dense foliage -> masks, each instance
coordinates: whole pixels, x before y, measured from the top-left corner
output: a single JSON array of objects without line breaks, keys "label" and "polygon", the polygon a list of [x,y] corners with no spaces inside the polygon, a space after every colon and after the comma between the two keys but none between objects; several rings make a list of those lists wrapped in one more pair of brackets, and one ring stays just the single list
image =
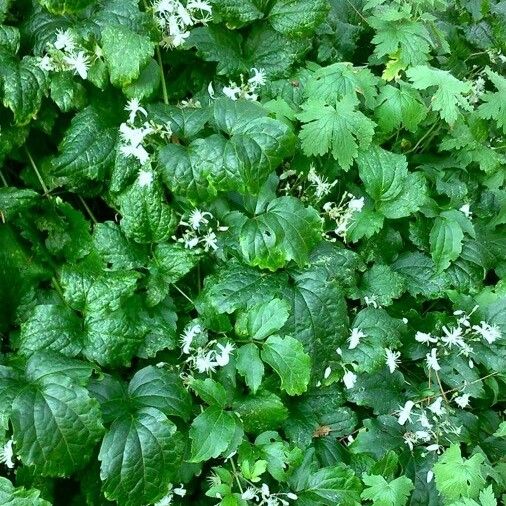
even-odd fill
[{"label": "dense foliage", "polygon": [[506,491],[505,373],[506,369],[506,170],[506,1],[489,0],[207,0],[0,0],[0,335],[3,343],[0,358],[0,504],[18,506],[218,504],[225,506],[417,505],[490,506],[503,503]]}]

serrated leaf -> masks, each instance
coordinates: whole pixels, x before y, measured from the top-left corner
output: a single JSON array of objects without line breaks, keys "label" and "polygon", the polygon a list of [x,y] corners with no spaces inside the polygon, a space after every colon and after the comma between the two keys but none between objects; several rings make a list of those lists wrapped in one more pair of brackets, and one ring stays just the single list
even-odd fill
[{"label": "serrated leaf", "polygon": [[324,0],[276,0],[267,18],[275,30],[285,35],[292,36],[307,36],[323,21],[329,9],[328,1]]},{"label": "serrated leaf", "polygon": [[464,234],[460,225],[456,220],[441,216],[436,218],[430,233],[430,239],[431,255],[436,266],[437,271],[441,272],[445,270],[449,267],[451,262],[456,260],[459,256],[462,250],[462,242]]},{"label": "serrated leaf", "polygon": [[[13,26],[4,25],[0,24],[0,48],[5,49],[10,53],[15,54],[18,52],[20,43],[20,32],[18,28]],[[1,10],[1,3],[0,8]]]},{"label": "serrated leaf", "polygon": [[268,302],[257,304],[251,307],[245,312],[238,315],[235,328],[238,335],[256,340],[261,340],[273,334],[282,328],[289,316],[289,305],[285,301],[275,298]]},{"label": "serrated leaf", "polygon": [[361,499],[371,500],[377,506],[403,506],[407,503],[410,493],[414,487],[413,483],[408,477],[404,476],[399,477],[389,482],[382,476],[378,475],[374,475],[364,474],[362,477],[363,481],[367,487],[361,494]]},{"label": "serrated leaf", "polygon": [[235,416],[231,413],[224,410],[217,406],[211,406],[205,410],[193,420],[189,432],[190,439],[192,440],[191,449],[191,462],[200,462],[215,458],[227,450],[234,438],[237,429],[241,427]]},{"label": "serrated leaf", "polygon": [[462,458],[459,446],[453,443],[439,458],[433,468],[437,489],[445,498],[448,501],[456,500],[462,497],[476,498],[485,482],[482,472],[482,465],[485,457],[480,453],[475,454],[471,458],[467,459]]},{"label": "serrated leaf", "polygon": [[252,343],[248,343],[237,349],[236,356],[236,368],[239,374],[243,376],[246,384],[251,390],[254,395],[256,393],[262,381],[264,373],[264,365],[260,358],[260,354],[257,346]]},{"label": "serrated leaf", "polygon": [[234,411],[239,415],[244,424],[244,428],[245,432],[250,433],[259,434],[265,431],[275,430],[279,428],[283,422],[289,415],[288,411],[278,396],[270,392],[262,391],[256,395],[250,396],[234,401],[233,406]]},{"label": "serrated leaf", "polygon": [[319,231],[321,227],[321,220],[315,209],[304,207],[301,202],[293,197],[286,196],[272,200],[263,213],[249,219],[243,224],[239,234],[239,240],[242,252],[247,262],[251,265],[275,270],[293,259],[301,267],[307,262],[311,249],[322,239]]},{"label": "serrated leaf", "polygon": [[92,181],[102,181],[107,170],[114,164],[115,148],[118,135],[118,127],[117,120],[108,112],[92,104],[75,115],[69,127],[59,148],[60,154],[52,160],[52,170],[54,175],[60,183],[64,184],[73,189],[80,188],[88,184]]},{"label": "serrated leaf", "polygon": [[29,319],[22,324],[19,342],[20,353],[27,355],[39,350],[45,350],[50,349],[71,357],[75,356],[82,350],[82,334],[81,321],[74,312],[67,307],[62,305],[38,305],[34,309]]},{"label": "serrated leaf", "polygon": [[216,19],[222,19],[226,21],[227,25],[232,28],[240,28],[240,27],[264,16],[263,12],[256,6],[254,1],[250,0],[244,0],[239,3],[235,0],[212,0],[213,10],[213,17]]},{"label": "serrated leaf", "polygon": [[83,9],[92,3],[93,3],[93,0],[37,0],[38,2],[52,13],[62,15],[67,14],[71,14]]},{"label": "serrated leaf", "polygon": [[103,482],[103,491],[106,497],[111,500],[115,500],[126,506],[137,506],[155,501],[165,494],[164,488],[174,472],[170,465],[174,460],[174,443],[172,437],[177,427],[161,412],[157,409],[146,407],[140,409],[132,415],[116,419],[103,439],[98,458],[101,463],[100,476]]},{"label": "serrated leaf", "polygon": [[120,224],[122,229],[127,237],[140,244],[161,242],[169,236],[176,223],[171,209],[165,201],[164,195],[161,187],[156,180],[148,184],[141,184],[139,180],[131,185],[126,191],[119,196],[119,201],[122,218]]},{"label": "serrated leaf", "polygon": [[353,96],[347,95],[333,106],[327,105],[323,102],[309,101],[302,106],[303,111],[296,116],[304,123],[299,135],[304,153],[308,156],[324,155],[329,152],[345,170],[349,168],[361,149],[367,148],[371,142],[374,132],[375,124],[362,113],[355,110],[357,103]]},{"label": "serrated leaf", "polygon": [[497,89],[497,92],[486,92],[481,98],[483,102],[478,108],[478,113],[482,118],[495,120],[499,128],[502,128],[503,133],[506,135],[506,79],[500,75],[487,68],[486,71],[487,75]]},{"label": "serrated leaf", "polygon": [[0,48],[0,90],[2,90],[2,98],[4,106],[8,108],[13,112],[16,125],[22,126],[28,124],[36,115],[40,108],[43,96],[47,90],[48,82],[46,73],[37,64],[35,57],[26,56],[20,61],[15,57]]},{"label": "serrated leaf", "polygon": [[299,395],[307,390],[310,377],[311,365],[310,357],[304,351],[302,344],[295,339],[289,336],[282,337],[276,336],[271,336],[266,341],[262,348],[261,355],[262,360],[271,366],[276,372],[280,378],[281,382],[281,389],[286,391],[290,395]]},{"label": "serrated leaf", "polygon": [[40,497],[40,491],[34,488],[26,489],[23,487],[16,487],[6,478],[0,476],[0,503],[5,506],[50,506],[51,503],[41,498]]},{"label": "serrated leaf", "polygon": [[404,279],[387,265],[375,264],[363,275],[359,289],[362,298],[368,297],[378,301],[379,305],[386,306],[392,304],[393,300],[400,297],[403,293],[405,289]]},{"label": "serrated leaf", "polygon": [[448,71],[437,69],[423,65],[408,68],[406,73],[415,88],[419,90],[435,87],[437,88],[431,99],[431,107],[434,111],[438,111],[442,119],[446,121],[449,125],[453,125],[457,119],[461,109],[464,110],[470,110],[469,104],[464,95],[470,91],[471,87],[471,83],[465,83],[457,79]]},{"label": "serrated leaf", "polygon": [[138,78],[142,70],[148,63],[151,59],[154,53],[155,44],[150,40],[148,36],[138,34],[124,26],[118,25],[107,25],[102,34],[102,48],[105,60],[109,68],[111,83],[116,86],[123,86],[128,85]]}]

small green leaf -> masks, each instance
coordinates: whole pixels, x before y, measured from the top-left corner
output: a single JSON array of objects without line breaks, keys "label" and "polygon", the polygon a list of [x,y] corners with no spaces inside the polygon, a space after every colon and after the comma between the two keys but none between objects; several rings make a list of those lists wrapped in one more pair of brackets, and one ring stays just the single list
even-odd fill
[{"label": "small green leaf", "polygon": [[50,506],[51,503],[41,498],[40,497],[40,491],[34,488],[28,489],[28,490],[23,487],[16,487],[6,478],[0,476],[0,504],[7,506]]},{"label": "small green leaf", "polygon": [[253,394],[255,394],[261,384],[264,373],[264,365],[260,358],[258,347],[252,343],[244,345],[237,349],[236,356],[236,368],[240,375],[244,377],[246,385],[250,388]]},{"label": "small green leaf", "polygon": [[83,9],[92,3],[93,3],[93,0],[37,0],[38,2],[52,13],[60,15],[71,14]]},{"label": "small green leaf", "polygon": [[280,398],[276,395],[270,392],[262,391],[256,395],[238,399],[234,402],[233,407],[234,411],[240,416],[244,424],[244,428],[245,432],[259,434],[265,431],[275,430],[279,428],[289,415],[288,410],[283,404]]},{"label": "small green leaf", "polygon": [[367,500],[371,500],[377,506],[405,506],[408,500],[410,493],[414,488],[413,482],[405,476],[398,477],[388,483],[383,476],[364,474],[362,478],[367,488],[362,491],[361,498]]},{"label": "small green leaf", "polygon": [[262,349],[261,356],[262,360],[271,366],[276,372],[280,378],[281,382],[281,389],[286,391],[290,395],[299,395],[306,391],[310,379],[311,363],[310,357],[304,351],[302,344],[295,339],[289,336],[282,337],[276,336],[271,336],[266,341]]},{"label": "small green leaf", "polygon": [[236,321],[235,329],[237,334],[243,337],[247,337],[254,340],[261,340],[273,334],[282,328],[289,316],[289,307],[288,303],[280,299],[272,299],[271,301],[257,304],[251,307],[245,312],[239,314]]},{"label": "small green leaf", "polygon": [[361,297],[365,298],[366,296],[377,300],[380,305],[385,306],[392,304],[393,300],[400,297],[404,293],[405,287],[404,279],[387,265],[375,264],[363,275],[362,281],[359,287]]},{"label": "small green leaf", "polygon": [[142,69],[146,66],[153,56],[155,44],[147,36],[138,34],[124,26],[118,25],[107,25],[102,34],[102,47],[105,60],[109,68],[111,83],[116,86],[124,86],[130,84],[139,77]]},{"label": "small green leaf", "polygon": [[237,429],[241,427],[235,416],[231,413],[224,410],[217,406],[211,406],[194,419],[189,430],[189,436],[192,441],[191,448],[191,462],[200,462],[215,458],[225,452],[233,440]]},{"label": "small green leaf", "polygon": [[467,459],[462,458],[460,448],[458,444],[452,444],[439,458],[437,462],[433,467],[437,489],[444,496],[447,501],[453,501],[463,497],[476,498],[485,483],[482,467],[485,458],[482,454],[478,453]]},{"label": "small green leaf", "polygon": [[441,272],[445,270],[449,267],[451,262],[456,260],[459,256],[462,250],[462,243],[464,236],[461,226],[456,220],[441,216],[436,218],[430,233],[430,239],[431,255],[436,266],[437,271]]},{"label": "small green leaf", "polygon": [[223,409],[227,403],[227,392],[223,386],[210,378],[206,378],[205,380],[196,379],[191,382],[191,387],[200,398],[210,405],[216,405]]},{"label": "small green leaf", "polygon": [[328,1],[324,0],[276,0],[268,16],[270,22],[274,29],[285,35],[298,37],[310,35],[313,30],[323,21],[329,9]]}]

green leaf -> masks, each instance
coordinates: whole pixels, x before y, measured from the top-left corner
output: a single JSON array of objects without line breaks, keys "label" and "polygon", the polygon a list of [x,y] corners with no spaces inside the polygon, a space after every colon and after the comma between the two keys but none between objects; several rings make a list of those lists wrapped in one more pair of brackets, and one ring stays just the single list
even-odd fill
[{"label": "green leaf", "polygon": [[302,107],[303,111],[296,116],[304,123],[299,135],[302,142],[302,149],[307,156],[322,156],[330,151],[333,157],[345,170],[349,168],[361,149],[367,148],[371,142],[374,132],[375,123],[369,119],[362,113],[355,110],[357,103],[355,98],[351,95],[347,95],[333,106],[327,105],[321,101],[308,101]]},{"label": "green leaf", "polygon": [[361,283],[359,287],[361,297],[364,298],[367,296],[376,300],[380,305],[385,306],[392,304],[393,300],[400,297],[405,292],[405,282],[401,275],[397,274],[392,268],[386,265],[374,264],[363,276]]},{"label": "green leaf", "polygon": [[142,70],[153,57],[155,44],[150,40],[148,36],[138,34],[124,26],[118,25],[109,25],[102,31],[102,48],[105,60],[109,68],[111,83],[116,86],[125,86],[131,83],[139,77]]},{"label": "green leaf", "polygon": [[195,379],[191,382],[191,387],[200,398],[210,405],[216,405],[221,408],[224,409],[227,404],[227,392],[221,383],[216,382],[210,378],[206,378],[205,380]]},{"label": "green leaf", "polygon": [[128,386],[128,395],[133,400],[133,404],[139,408],[156,408],[167,416],[174,416],[179,417],[186,421],[190,418],[192,407],[192,402],[190,396],[183,386],[181,380],[177,374],[155,366],[147,366],[135,373]]},{"label": "green leaf", "polygon": [[191,449],[191,462],[200,462],[215,458],[225,452],[233,440],[237,430],[242,430],[241,426],[235,415],[222,409],[217,406],[211,406],[205,410],[193,420],[189,432],[190,439],[192,440]]},{"label": "green leaf", "polygon": [[413,133],[418,129],[420,124],[425,118],[427,114],[427,109],[421,100],[419,93],[409,84],[399,81],[397,87],[388,84],[381,88],[375,113],[379,128],[387,134],[402,126]]},{"label": "green leaf", "polygon": [[37,0],[39,3],[52,13],[60,15],[71,14],[83,9],[89,5],[93,3],[93,0]]},{"label": "green leaf", "polygon": [[42,352],[37,352],[28,360],[26,373],[28,381],[13,401],[11,418],[16,444],[16,450],[24,464],[33,465],[38,473],[47,476],[62,476],[71,474],[85,465],[91,456],[93,449],[103,432],[98,401],[89,397],[87,390],[82,386],[83,380],[91,374],[91,367],[82,368],[81,363],[67,359],[63,361],[54,360],[58,357]]},{"label": "green leaf", "polygon": [[26,56],[20,61],[14,56],[0,49],[0,88],[4,106],[8,108],[13,112],[16,125],[26,125],[35,117],[41,105],[42,99],[48,87],[48,82],[46,73],[38,67],[35,57]]},{"label": "green leaf", "polygon": [[310,35],[314,30],[324,19],[329,9],[328,1],[324,0],[276,0],[268,16],[269,21],[275,30],[285,35],[298,37]]},{"label": "green leaf", "polygon": [[173,473],[171,466],[174,460],[174,448],[175,444],[172,437],[177,427],[158,409],[145,407],[130,415],[116,419],[103,439],[98,458],[101,463],[100,477],[103,482],[103,493],[110,500],[114,500],[126,506],[136,506],[153,502],[160,498],[164,493],[167,482],[171,480]]},{"label": "green leaf", "polygon": [[493,435],[494,437],[498,437],[506,438],[506,421],[504,421],[500,423],[499,427]]},{"label": "green leaf", "polygon": [[361,494],[362,499],[373,501],[374,505],[379,506],[404,506],[407,502],[410,494],[414,487],[413,482],[405,476],[399,477],[389,482],[382,476],[365,474],[361,477],[367,488],[365,488]]},{"label": "green leaf", "polygon": [[263,12],[257,8],[254,1],[250,0],[244,0],[239,3],[234,0],[212,0],[213,10],[213,19],[223,19],[228,27],[233,28],[238,28],[264,16]]},{"label": "green leaf", "polygon": [[271,366],[276,372],[280,378],[281,382],[281,389],[286,391],[290,395],[299,395],[306,391],[310,379],[311,363],[310,357],[304,351],[302,344],[295,339],[289,336],[282,337],[276,336],[271,336],[266,341],[262,348],[261,355],[262,360]]},{"label": "green leaf", "polygon": [[256,393],[262,381],[264,373],[264,365],[260,358],[258,347],[252,343],[248,343],[237,349],[236,356],[236,368],[240,375],[244,377],[246,385],[249,387],[253,394]]},{"label": "green leaf", "polygon": [[448,217],[440,216],[435,219],[434,224],[430,232],[430,245],[431,255],[436,266],[437,271],[441,272],[445,270],[449,267],[451,262],[455,261],[459,256],[462,250],[462,243],[464,236],[460,223],[455,220]]},{"label": "green leaf", "polygon": [[275,298],[268,302],[257,304],[251,307],[245,312],[239,314],[236,321],[235,330],[238,335],[256,340],[261,340],[273,334],[282,328],[289,316],[289,306],[285,301]]},{"label": "green leaf", "polygon": [[136,98],[140,100],[152,98],[151,97],[156,93],[160,86],[161,78],[161,74],[160,67],[154,59],[151,59],[148,63],[142,70],[138,78],[131,83],[123,87],[123,92],[129,99]]},{"label": "green leaf", "polygon": [[498,91],[494,93],[487,91],[481,97],[483,102],[478,108],[478,114],[483,118],[488,120],[493,119],[496,121],[498,127],[503,129],[502,130],[506,136],[506,79],[500,75],[487,68],[485,70],[489,78],[495,86]]},{"label": "green leaf", "polygon": [[[20,32],[17,27],[9,26],[0,24],[0,48],[4,49],[8,52],[14,54],[18,52],[20,44]],[[1,3],[0,8],[1,10]]]},{"label": "green leaf", "polygon": [[55,102],[62,112],[68,112],[75,109],[82,109],[86,104],[86,100],[85,89],[83,85],[75,80],[73,76],[70,72],[60,72],[53,75],[50,84],[50,94],[53,101]]},{"label": "green leaf", "polygon": [[82,350],[82,333],[81,322],[75,313],[66,306],[58,305],[38,305],[34,309],[28,320],[22,323],[19,344],[20,353],[28,355],[36,351],[50,349],[71,357],[75,356]]},{"label": "green leaf", "polygon": [[390,266],[405,279],[406,290],[413,296],[421,295],[428,298],[434,298],[440,295],[447,285],[448,281],[445,275],[437,272],[435,264],[431,258],[419,252],[404,253]]},{"label": "green leaf", "polygon": [[310,207],[305,208],[299,199],[287,196],[272,200],[263,213],[247,220],[242,226],[239,237],[242,252],[247,262],[251,265],[275,270],[293,259],[301,268],[307,261],[311,250],[321,239],[321,220],[316,210]]},{"label": "green leaf", "polygon": [[72,120],[71,125],[67,130],[60,146],[60,154],[52,160],[52,172],[60,184],[64,184],[72,190],[86,186],[92,181],[101,181],[114,162],[116,141],[118,136],[118,126],[116,118],[111,113],[96,106],[92,105],[77,113]]},{"label": "green leaf", "polygon": [[40,497],[40,491],[33,488],[28,490],[23,487],[16,487],[6,478],[0,476],[0,503],[5,506],[50,506],[51,503],[41,498]]},{"label": "green leaf", "polygon": [[234,401],[233,407],[234,411],[239,415],[244,424],[244,428],[245,432],[259,434],[265,431],[275,430],[279,428],[289,415],[288,411],[278,396],[270,392],[262,391],[256,395],[247,397]]},{"label": "green leaf", "polygon": [[[122,218],[120,224],[122,229],[127,237],[141,244],[157,242],[161,242],[169,236],[176,224],[174,216],[171,209],[167,204],[161,187],[155,180],[147,184],[143,184],[139,178],[136,182],[119,197],[120,210],[122,214]],[[153,173],[151,177],[156,177]]]},{"label": "green leaf", "polygon": [[419,90],[436,87],[436,90],[431,98],[431,108],[440,113],[441,118],[451,125],[457,120],[460,110],[470,110],[470,106],[464,95],[468,93],[471,89],[471,83],[465,83],[457,79],[448,71],[437,69],[423,65],[419,65],[408,69],[406,73],[415,88]]},{"label": "green leaf", "polygon": [[476,498],[485,483],[482,467],[485,457],[480,453],[475,454],[469,459],[462,458],[459,446],[453,443],[439,458],[437,462],[433,467],[437,489],[444,496],[447,501],[451,501],[456,500],[462,497]]},{"label": "green leaf", "polygon": [[360,178],[364,183],[367,193],[374,199],[376,209],[386,217],[394,219],[404,217],[417,211],[426,199],[426,190],[424,180],[420,173],[413,174],[408,173],[406,156],[395,154],[375,146],[359,154],[357,161]]}]

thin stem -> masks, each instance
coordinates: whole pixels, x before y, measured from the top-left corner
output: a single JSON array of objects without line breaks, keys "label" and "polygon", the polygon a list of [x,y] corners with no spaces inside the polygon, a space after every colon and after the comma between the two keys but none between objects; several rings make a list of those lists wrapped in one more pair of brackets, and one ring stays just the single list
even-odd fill
[{"label": "thin stem", "polygon": [[94,223],[94,224],[98,224],[98,222],[93,213],[87,204],[84,200],[79,194],[78,197],[80,201],[83,206]]},{"label": "thin stem", "polygon": [[172,286],[184,297],[193,305],[194,305],[194,303],[190,297],[180,289],[177,285],[173,284]]},{"label": "thin stem", "polygon": [[444,390],[438,373],[437,370],[434,370],[439,387],[442,395],[446,403],[448,400],[447,398]]},{"label": "thin stem", "polygon": [[368,24],[368,22],[366,18],[362,15],[360,11],[357,10],[357,9],[350,0],[346,0],[347,2],[353,9],[360,18],[367,24]]},{"label": "thin stem", "polygon": [[232,458],[230,460],[231,466],[233,470],[234,476],[236,480],[238,486],[241,493],[242,495],[244,491],[240,482],[240,481],[235,465]]},{"label": "thin stem", "polygon": [[39,171],[28,149],[25,146],[25,151],[29,159],[31,165],[33,169],[46,196],[49,194],[49,191],[43,180]]},{"label": "thin stem", "polygon": [[0,171],[0,178],[5,187],[8,187],[9,186],[1,170]]},{"label": "thin stem", "polygon": [[413,148],[405,153],[406,154],[408,154],[417,150],[421,143],[427,138],[437,125],[437,123],[434,123],[427,131],[418,141]]},{"label": "thin stem", "polygon": [[161,82],[162,86],[163,100],[166,105],[170,104],[169,103],[169,102],[166,83],[162,58],[160,48],[157,44],[156,49],[158,63],[160,67]]}]

